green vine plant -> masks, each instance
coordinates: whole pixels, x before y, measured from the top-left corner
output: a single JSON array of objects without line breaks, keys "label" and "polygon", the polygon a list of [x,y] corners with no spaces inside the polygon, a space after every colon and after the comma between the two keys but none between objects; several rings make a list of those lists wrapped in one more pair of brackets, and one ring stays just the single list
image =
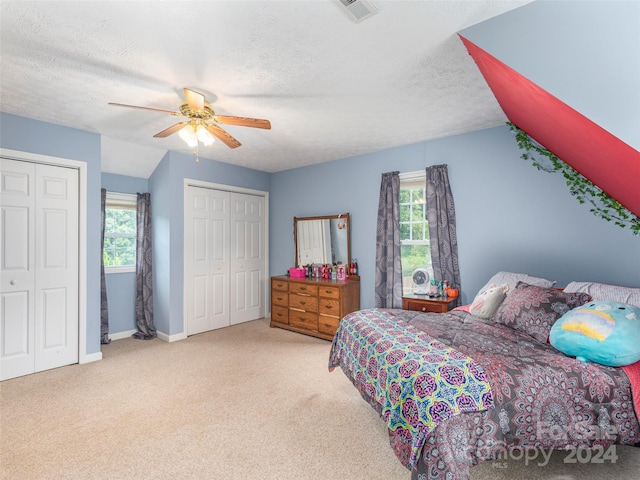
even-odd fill
[{"label": "green vine plant", "polygon": [[560,172],[563,176],[571,194],[582,204],[586,203],[591,205],[590,211],[596,216],[608,221],[612,221],[622,228],[629,228],[634,235],[640,235],[640,218],[631,212],[618,202],[550,151],[531,139],[527,133],[511,122],[507,122],[511,130],[515,135],[518,146],[523,152],[521,158],[531,162],[535,168],[548,172]]}]

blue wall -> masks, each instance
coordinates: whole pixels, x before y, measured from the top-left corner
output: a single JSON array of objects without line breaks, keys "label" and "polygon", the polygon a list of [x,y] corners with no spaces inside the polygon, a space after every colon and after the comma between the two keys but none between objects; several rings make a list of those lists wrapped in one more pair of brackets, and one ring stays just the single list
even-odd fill
[{"label": "blue wall", "polygon": [[[381,173],[388,171],[410,172],[424,169],[427,165],[447,164],[456,207],[463,302],[470,302],[481,286],[498,270],[521,272],[556,280],[561,287],[573,280],[605,282],[640,287],[640,238],[592,215],[587,206],[579,204],[569,193],[561,176],[538,171],[521,158],[514,137],[506,126],[471,133],[273,174],[271,180],[270,267],[272,275],[283,274],[294,262],[292,225],[293,217],[333,214],[349,211],[351,215],[352,256],[358,258],[361,278],[361,307],[374,307],[374,283],[376,223]],[[335,184],[342,186],[328,191],[313,186]]]},{"label": "blue wall", "polygon": [[169,151],[149,179],[149,189],[152,201],[152,216],[154,252],[154,321],[157,329],[168,335],[176,335],[184,333],[184,321],[183,317],[184,261],[183,245],[184,241],[184,179],[191,179],[268,192],[270,188],[270,174],[256,170],[236,166],[200,157],[200,163],[195,162],[193,156]]},{"label": "blue wall", "polygon": [[[135,318],[136,278],[135,272],[128,272],[124,273],[109,273],[105,274],[107,292],[109,316],[109,333],[129,332],[136,329]],[[106,173],[102,173],[101,177],[102,187],[111,192],[134,194],[148,192],[148,179]]]},{"label": "blue wall", "polygon": [[100,198],[101,140],[98,134],[83,131],[0,112],[1,133],[0,138],[0,147],[4,148],[80,161],[87,163],[87,204],[86,208],[87,244],[87,266],[86,331],[86,355],[100,352],[100,239],[101,227]]},{"label": "blue wall", "polygon": [[[156,328],[169,336],[183,333],[183,189],[185,177],[270,192],[270,275],[282,274],[294,263],[293,217],[351,212],[352,254],[359,262],[362,280],[361,307],[374,306],[373,283],[377,207],[381,172],[396,170],[407,173],[435,164],[447,163],[456,204],[463,301],[470,301],[489,276],[500,270],[524,272],[557,280],[560,287],[573,280],[597,281],[640,287],[640,238],[592,215],[587,207],[572,199],[560,176],[537,171],[520,158],[520,153],[507,126],[499,127],[272,174],[203,159],[196,165],[192,156],[168,152],[147,183],[152,200],[154,256],[154,303]],[[634,147],[640,147],[640,90],[636,89],[640,81],[640,3],[636,2],[538,1],[463,31],[466,37]],[[87,354],[99,352],[100,273],[100,135],[1,113],[0,147],[84,161],[88,165],[87,244]],[[141,190],[145,180],[104,174],[101,182],[108,188]],[[129,289],[114,278],[109,280],[109,290]],[[609,168],[608,159],[603,159],[603,168]]]}]

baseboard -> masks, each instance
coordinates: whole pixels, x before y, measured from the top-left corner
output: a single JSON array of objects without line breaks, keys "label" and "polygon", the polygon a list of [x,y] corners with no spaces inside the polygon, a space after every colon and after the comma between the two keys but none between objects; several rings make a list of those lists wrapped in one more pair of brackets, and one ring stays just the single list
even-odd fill
[{"label": "baseboard", "polygon": [[115,334],[109,334],[109,338],[112,340],[118,340],[126,338],[130,338],[137,330],[136,329],[132,329],[132,330],[114,333]]},{"label": "baseboard", "polygon": [[178,334],[172,335],[168,335],[162,332],[157,331],[157,334],[158,338],[166,342],[173,342],[186,339],[187,337],[186,333],[183,332]]},{"label": "baseboard", "polygon": [[[186,334],[182,333],[174,335],[168,335],[162,332],[157,331],[157,338],[166,342],[172,342],[182,340],[187,338]],[[118,340],[128,338],[132,338],[130,337],[138,331],[134,329],[129,331],[119,332],[109,335],[110,340]]]},{"label": "baseboard", "polygon": [[78,363],[80,364],[84,364],[102,360],[102,352],[96,352],[96,353],[81,355],[81,356]]}]

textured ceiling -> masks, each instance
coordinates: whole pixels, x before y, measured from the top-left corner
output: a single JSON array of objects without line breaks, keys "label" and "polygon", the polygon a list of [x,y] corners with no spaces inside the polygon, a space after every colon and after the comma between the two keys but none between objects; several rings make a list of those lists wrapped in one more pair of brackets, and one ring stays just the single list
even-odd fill
[{"label": "textured ceiling", "polygon": [[506,117],[456,32],[530,1],[391,1],[373,0],[379,13],[357,24],[350,19],[337,0],[299,1],[208,1],[152,2],[88,1],[2,2],[0,9],[0,109],[4,112],[102,134],[102,171],[148,178],[167,150],[192,153],[176,134],[160,140],[152,136],[176,122],[176,118],[159,113],[108,106],[108,101],[176,111],[183,98],[183,86],[204,93],[218,114],[270,119],[271,131],[234,126],[223,127],[244,145],[233,150],[218,141],[210,147],[200,147],[200,156],[269,173],[504,124]]}]

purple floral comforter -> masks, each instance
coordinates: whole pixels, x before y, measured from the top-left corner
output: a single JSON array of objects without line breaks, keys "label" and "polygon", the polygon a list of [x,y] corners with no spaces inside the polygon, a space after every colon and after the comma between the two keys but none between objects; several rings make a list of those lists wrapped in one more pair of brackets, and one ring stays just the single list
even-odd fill
[{"label": "purple floral comforter", "polygon": [[[482,367],[491,386],[495,407],[484,411],[464,412],[444,420],[427,435],[415,467],[411,468],[412,444],[400,431],[389,430],[390,443],[398,459],[411,470],[413,479],[468,479],[470,466],[504,457],[505,452],[515,449],[567,449],[580,447],[606,448],[614,444],[634,444],[640,442],[640,425],[634,411],[630,381],[622,369],[580,362],[557,351],[552,346],[505,326],[475,317],[463,311],[455,311],[444,314],[425,313],[399,310],[388,310],[398,322],[406,323],[473,359]],[[343,367],[344,371],[368,403],[382,415],[380,404]]]},{"label": "purple floral comforter", "polygon": [[434,428],[445,420],[461,413],[482,411],[494,407],[490,385],[483,370],[473,359],[446,345],[406,322],[399,322],[389,311],[377,309],[369,309],[352,313],[342,321],[333,341],[329,364],[330,371],[339,365],[353,380],[358,390],[365,390],[368,397],[377,403],[377,408],[392,434],[410,444],[411,453],[408,466],[415,467],[426,438]]}]

